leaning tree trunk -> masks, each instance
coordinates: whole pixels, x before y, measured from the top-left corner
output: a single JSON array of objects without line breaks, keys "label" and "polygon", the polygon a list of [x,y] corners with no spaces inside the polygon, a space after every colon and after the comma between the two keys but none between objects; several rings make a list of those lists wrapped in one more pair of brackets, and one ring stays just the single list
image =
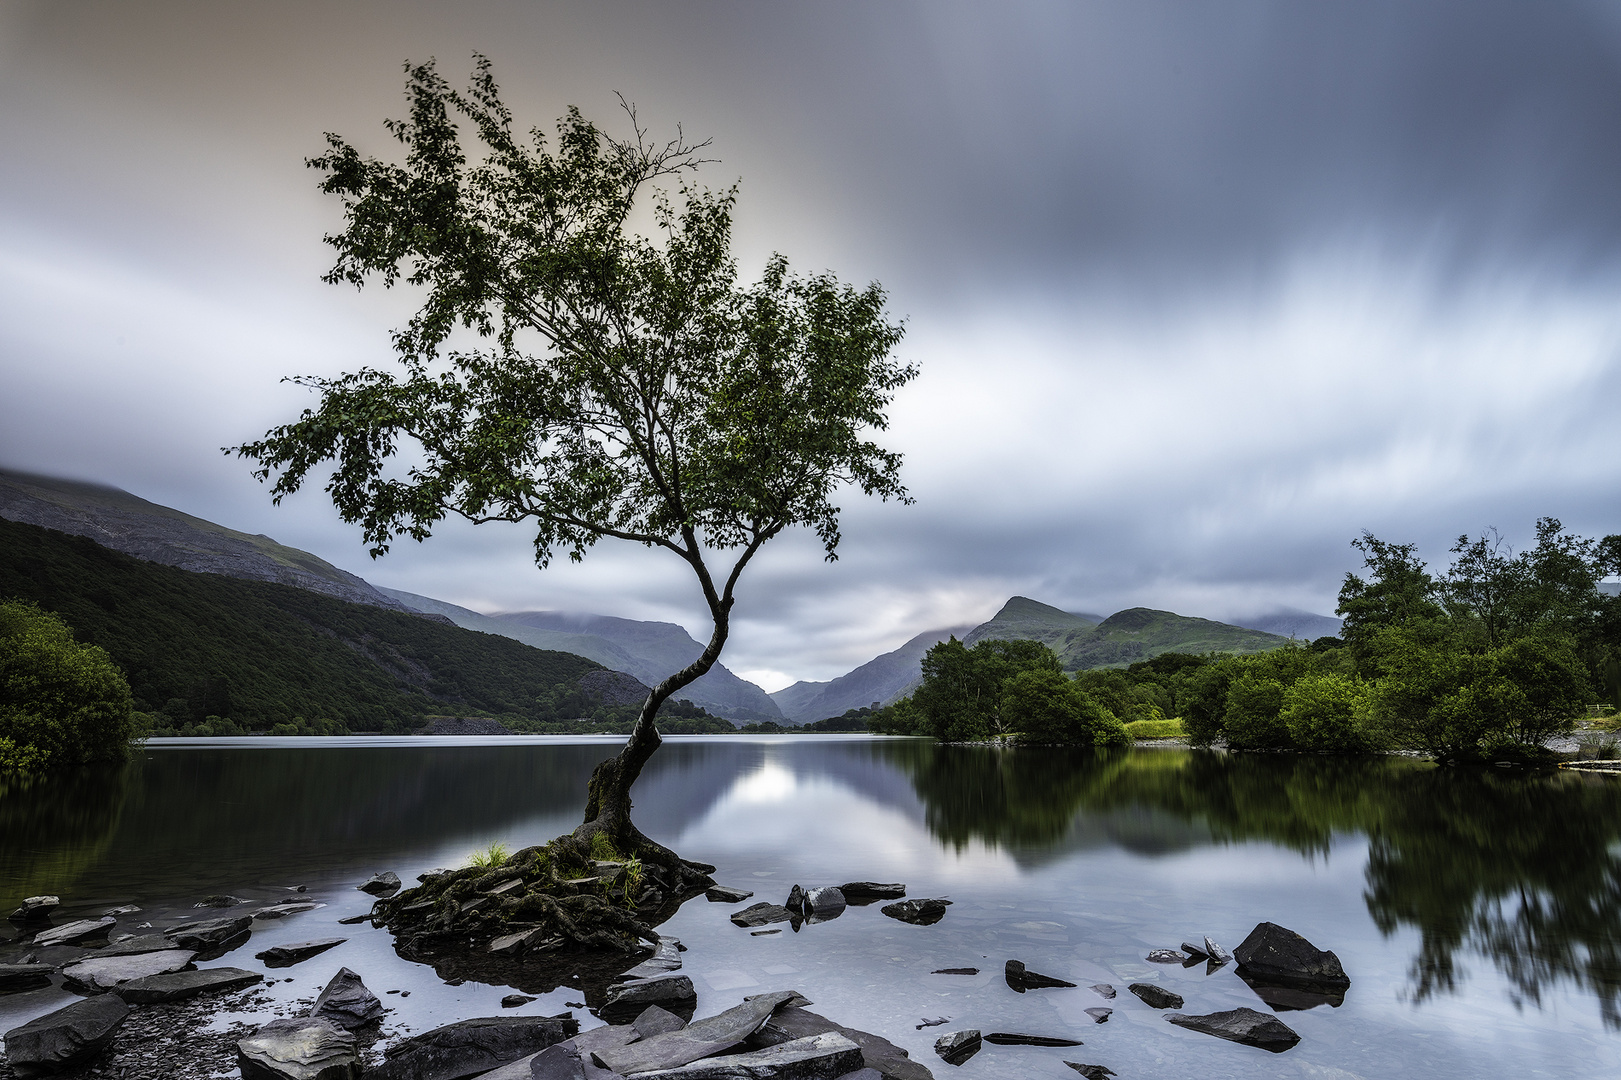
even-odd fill
[{"label": "leaning tree trunk", "polygon": [[709,671],[716,662],[728,637],[730,600],[711,604],[715,628],[708,644],[696,661],[665,679],[652,689],[644,702],[630,737],[618,755],[598,765],[590,779],[583,823],[572,833],[574,839],[588,844],[596,834],[606,833],[620,851],[673,868],[683,862],[675,853],[642,834],[632,821],[631,789],[648,760],[663,742],[655,724],[659,709],[671,696]]}]

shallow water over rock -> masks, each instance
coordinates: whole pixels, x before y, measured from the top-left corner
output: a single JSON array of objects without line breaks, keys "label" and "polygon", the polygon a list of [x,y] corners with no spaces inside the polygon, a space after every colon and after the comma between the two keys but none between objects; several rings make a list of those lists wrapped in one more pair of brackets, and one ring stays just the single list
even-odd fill
[{"label": "shallow water over rock", "polygon": [[[798,989],[831,1021],[880,1035],[951,1077],[1074,1077],[1061,1048],[989,1045],[957,1069],[940,1062],[924,1022],[1084,1039],[1085,1058],[1119,1074],[1284,1077],[1470,1076],[1527,1073],[1606,1077],[1621,1071],[1621,778],[1437,768],[1410,760],[1221,755],[1171,749],[1105,753],[1004,752],[872,738],[670,738],[636,788],[640,827],[686,857],[716,864],[715,879],[776,904],[795,883],[905,882],[908,897],[951,899],[947,917],[917,926],[855,903],[830,922],[805,921],[759,937],[728,919],[750,902],[689,901],[659,932],[681,939],[701,1018],[768,991]],[[510,985],[442,982],[430,967],[399,959],[387,932],[339,924],[373,903],[357,886],[389,870],[411,885],[419,873],[462,864],[476,847],[541,843],[577,824],[590,768],[617,748],[614,739],[229,740],[151,746],[127,769],[59,778],[0,793],[0,912],[38,895],[60,895],[57,926],[130,904],[110,934],[148,934],[197,919],[193,905],[215,894],[248,899],[232,916],[293,901],[325,904],[251,922],[251,935],[213,964],[267,972],[271,998],[287,1006],[315,995],[341,966],[357,970],[390,1010],[384,1030],[409,1035],[470,1017],[499,1015]],[[1260,922],[1275,922],[1336,953],[1352,983],[1346,993],[1275,1001],[1228,966],[1148,964],[1148,953],[1187,942],[1242,942]],[[1095,984],[1152,983],[1185,999],[1187,1014],[1283,1009],[1300,1043],[1278,1055],[1177,1027],[1131,994],[1116,997],[1108,1024],[1094,1023]],[[0,1031],[71,1001],[57,976],[49,987],[0,995]],[[326,936],[349,939],[291,969],[269,971],[253,954]],[[1002,975],[1013,958],[1076,987],[1015,994]],[[564,1012],[582,992],[566,984],[515,1011],[539,1016]]]}]

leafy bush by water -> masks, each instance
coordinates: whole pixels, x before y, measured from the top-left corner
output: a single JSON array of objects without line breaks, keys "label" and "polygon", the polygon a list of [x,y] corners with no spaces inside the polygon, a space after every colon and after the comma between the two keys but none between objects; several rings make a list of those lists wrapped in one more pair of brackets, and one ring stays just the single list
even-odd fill
[{"label": "leafy bush by water", "polygon": [[104,650],[77,642],[70,628],[60,618],[29,603],[14,600],[0,603],[0,771],[30,771],[125,759],[134,729],[130,687]]}]

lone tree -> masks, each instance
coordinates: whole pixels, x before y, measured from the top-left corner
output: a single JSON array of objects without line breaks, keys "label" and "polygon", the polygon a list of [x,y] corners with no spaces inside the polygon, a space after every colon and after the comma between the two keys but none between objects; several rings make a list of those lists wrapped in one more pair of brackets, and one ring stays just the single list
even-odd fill
[{"label": "lone tree", "polygon": [[[910,502],[897,476],[902,458],[863,435],[887,427],[886,406],[917,369],[891,358],[903,329],[887,320],[880,286],[856,290],[829,273],[800,277],[774,254],[757,282],[741,285],[729,245],[737,185],[716,193],[687,184],[708,143],[652,142],[628,103],[629,137],[613,138],[570,107],[550,144],[540,129],[517,135],[486,59],[479,56],[467,91],[453,89],[430,63],[406,67],[410,119],[386,123],[404,150],[402,163],[367,158],[336,134],[309,165],[326,173],[320,188],[343,201],[345,229],[325,239],[338,253],[328,283],[412,285],[424,295],[419,311],[393,335],[398,369],[293,379],[319,392],[320,404],[261,440],[227,450],[254,460],[278,503],[331,461],[327,490],[344,521],[361,525],[375,559],[400,535],[423,541],[446,516],[533,524],[535,561],[543,570],[558,551],[577,561],[602,537],[663,549],[690,567],[714,625],[701,657],[652,688],[623,751],[594,771],[578,841],[606,832],[620,850],[668,863],[676,856],[643,836],[631,822],[630,788],[661,741],[655,721],[662,702],[710,670],[723,651],[739,578],[762,545],[794,525],[814,527],[829,560],[837,557],[840,488]],[[630,220],[641,206],[652,235],[639,235]],[[654,184],[673,179],[675,196]]]}]

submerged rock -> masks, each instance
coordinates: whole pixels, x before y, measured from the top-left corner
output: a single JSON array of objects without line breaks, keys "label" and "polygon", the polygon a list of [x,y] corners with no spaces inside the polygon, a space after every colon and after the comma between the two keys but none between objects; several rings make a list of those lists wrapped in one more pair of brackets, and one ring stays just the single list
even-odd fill
[{"label": "submerged rock", "polygon": [[239,1067],[243,1080],[355,1080],[362,1074],[354,1035],[320,1019],[303,1017],[271,1021],[237,1044]]},{"label": "submerged rock", "polygon": [[184,1000],[207,993],[217,993],[237,990],[263,982],[263,975],[232,966],[161,974],[134,979],[117,985],[113,992],[130,1004],[153,1004]]},{"label": "submerged rock", "polygon": [[391,1049],[382,1065],[366,1072],[367,1080],[457,1080],[486,1073],[518,1059],[536,1053],[577,1034],[579,1024],[570,1016],[530,1017],[520,1016],[478,1018],[442,1026],[406,1040]]},{"label": "submerged rock", "polygon": [[944,917],[946,907],[953,902],[942,898],[921,898],[900,901],[883,906],[880,910],[882,914],[901,921],[917,925],[931,925],[939,921]]},{"label": "submerged rock", "polygon": [[1271,922],[1259,923],[1233,953],[1238,962],[1240,974],[1247,973],[1266,983],[1344,990],[1351,984],[1334,952],[1318,949],[1298,933]]},{"label": "submerged rock", "polygon": [[935,1052],[950,1065],[959,1066],[978,1053],[982,1045],[981,1033],[976,1029],[965,1029],[940,1035],[935,1042]]},{"label": "submerged rock", "polygon": [[53,913],[60,905],[59,897],[52,895],[39,895],[24,899],[21,905],[8,916],[9,921],[22,926],[49,925]]},{"label": "submerged rock", "polygon": [[374,896],[391,896],[401,888],[402,883],[398,875],[391,871],[372,875],[364,882],[357,886],[358,890]]},{"label": "submerged rock", "polygon": [[1300,1041],[1299,1035],[1273,1016],[1245,1008],[1202,1015],[1169,1014],[1165,1018],[1173,1024],[1228,1040],[1278,1053],[1288,1050]]},{"label": "submerged rock", "polygon": [[697,994],[689,976],[668,974],[620,984],[610,988],[607,999],[597,1012],[607,1023],[628,1023],[650,1006],[656,1006],[689,1019],[695,1011]]},{"label": "submerged rock", "polygon": [[1083,1045],[1081,1041],[1066,1038],[1017,1033],[994,1032],[984,1036],[984,1041],[999,1045],[1021,1045],[1051,1047],[1067,1047]]},{"label": "submerged rock", "polygon": [[227,894],[215,894],[204,897],[203,900],[193,905],[194,908],[227,908],[250,903],[252,901]]},{"label": "submerged rock", "polygon": [[1005,965],[1005,980],[1010,988],[1021,994],[1031,989],[1052,988],[1074,988],[1076,984],[1028,970],[1022,962],[1017,960],[1008,960]]},{"label": "submerged rock", "polygon": [[99,939],[104,939],[116,923],[116,919],[109,917],[103,917],[97,920],[79,920],[39,932],[34,936],[32,944],[37,947],[45,947],[65,945],[75,945]]},{"label": "submerged rock", "polygon": [[341,967],[319,995],[310,1012],[311,1017],[326,1020],[349,1031],[354,1031],[381,1020],[385,1011],[380,999],[367,988],[359,975],[346,967]]},{"label": "submerged rock", "polygon": [[950,975],[971,976],[978,975],[980,970],[976,967],[962,967],[958,968],[946,968],[933,970],[930,974],[943,975]]},{"label": "submerged rock", "polygon": [[716,884],[707,889],[705,893],[706,899],[711,902],[740,902],[754,895],[753,891]]},{"label": "submerged rock", "polygon": [[99,993],[110,990],[119,984],[135,979],[181,971],[189,967],[196,954],[190,950],[177,949],[135,955],[106,957],[91,957],[66,966],[61,974],[71,986]]},{"label": "submerged rock", "polygon": [[500,1003],[503,1008],[516,1008],[532,1002],[539,999],[533,995],[514,994],[510,994],[503,997]]},{"label": "submerged rock", "polygon": [[1105,1080],[1118,1075],[1103,1065],[1087,1064],[1065,1061],[1064,1064],[1090,1080]]},{"label": "submerged rock", "polygon": [[130,1008],[116,995],[103,994],[75,1002],[5,1033],[6,1063],[20,1080],[52,1074],[85,1063],[98,1055],[109,1043],[127,1015]]},{"label": "submerged rock", "polygon": [[1128,990],[1149,1006],[1156,1009],[1181,1008],[1185,1002],[1180,995],[1153,984],[1139,982],[1128,985]]},{"label": "submerged rock", "polygon": [[267,968],[277,969],[292,966],[346,942],[347,938],[324,938],[272,947],[256,954],[256,958],[264,962]]},{"label": "submerged rock", "polygon": [[0,964],[0,993],[7,993],[33,989],[49,984],[49,977],[53,970],[50,964],[26,963],[24,964]]},{"label": "submerged rock", "polygon": [[1115,999],[1117,995],[1114,987],[1110,984],[1100,984],[1092,984],[1089,988],[1097,993],[1106,999]]},{"label": "submerged rock", "polygon": [[680,955],[682,947],[678,939],[661,935],[654,955],[621,974],[618,981],[653,978],[663,974],[681,969],[683,965]]},{"label": "submerged rock", "polygon": [[1099,1024],[1107,1022],[1112,1014],[1113,1010],[1107,1007],[1090,1007],[1083,1011],[1092,1018],[1094,1022]]}]

